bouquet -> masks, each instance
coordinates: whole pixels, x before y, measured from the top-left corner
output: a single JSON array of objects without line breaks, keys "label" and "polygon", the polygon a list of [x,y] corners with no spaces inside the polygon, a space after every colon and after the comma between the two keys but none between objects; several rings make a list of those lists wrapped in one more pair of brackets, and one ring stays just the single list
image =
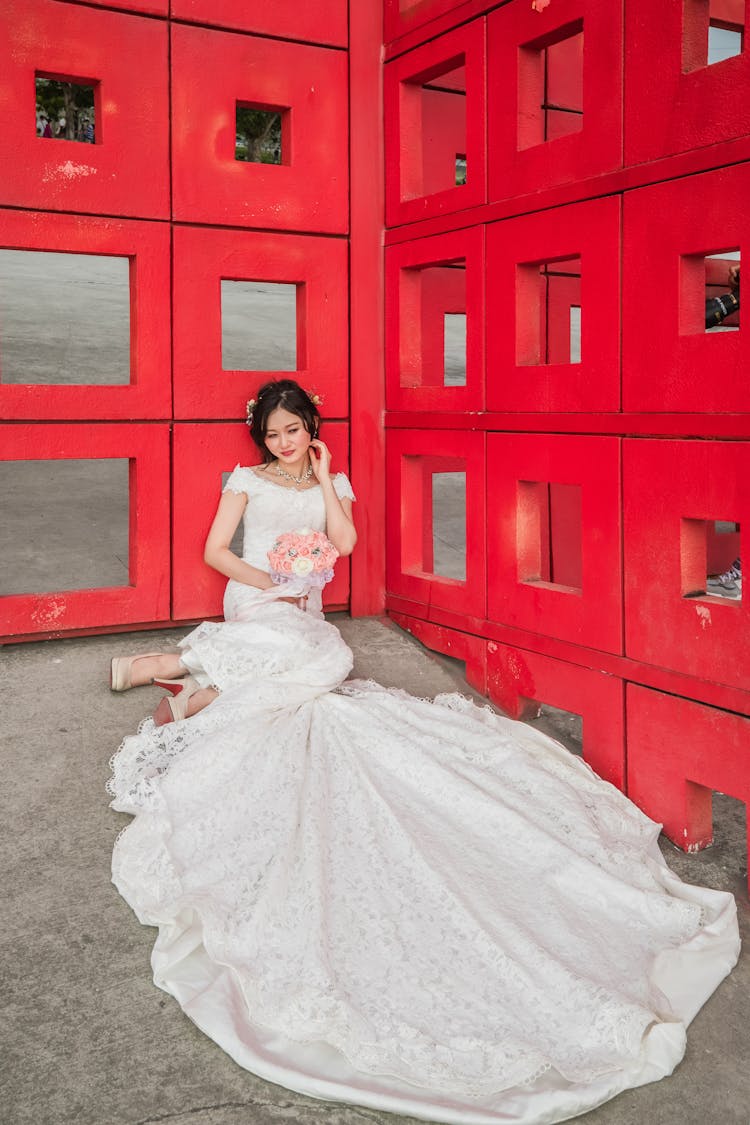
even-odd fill
[{"label": "bouquet", "polygon": [[296,531],[281,534],[276,540],[268,554],[271,577],[274,583],[282,586],[293,583],[298,586],[301,580],[307,588],[321,588],[333,578],[333,567],[339,553],[323,532],[303,528]]}]

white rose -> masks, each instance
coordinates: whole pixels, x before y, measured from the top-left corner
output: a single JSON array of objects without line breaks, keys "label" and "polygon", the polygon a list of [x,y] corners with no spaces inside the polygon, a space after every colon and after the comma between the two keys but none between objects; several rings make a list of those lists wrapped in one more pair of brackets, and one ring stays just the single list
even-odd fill
[{"label": "white rose", "polygon": [[292,564],[292,570],[294,574],[304,577],[308,575],[313,569],[313,563],[311,559],[306,557],[297,557]]}]

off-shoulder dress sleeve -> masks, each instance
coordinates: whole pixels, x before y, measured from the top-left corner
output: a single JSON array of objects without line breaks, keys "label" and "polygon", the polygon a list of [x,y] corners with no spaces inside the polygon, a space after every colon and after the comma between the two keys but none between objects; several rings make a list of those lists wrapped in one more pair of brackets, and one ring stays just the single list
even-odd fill
[{"label": "off-shoulder dress sleeve", "polygon": [[347,476],[343,473],[337,473],[333,479],[334,489],[339,499],[348,499],[352,501],[356,500],[351,484]]},{"label": "off-shoulder dress sleeve", "polygon": [[238,464],[228,478],[222,489],[222,493],[231,492],[238,494],[248,494],[253,484],[254,475],[251,469]]}]

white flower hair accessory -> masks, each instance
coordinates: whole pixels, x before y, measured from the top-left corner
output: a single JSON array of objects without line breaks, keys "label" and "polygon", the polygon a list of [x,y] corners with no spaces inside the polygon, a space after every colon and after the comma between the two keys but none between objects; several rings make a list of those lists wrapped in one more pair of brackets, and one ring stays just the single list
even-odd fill
[{"label": "white flower hair accessory", "polygon": [[[250,427],[252,424],[254,413],[258,405],[258,398],[252,398],[246,402],[246,424]],[[319,407],[323,404],[323,396],[316,392],[305,390],[305,393],[314,406]]]}]

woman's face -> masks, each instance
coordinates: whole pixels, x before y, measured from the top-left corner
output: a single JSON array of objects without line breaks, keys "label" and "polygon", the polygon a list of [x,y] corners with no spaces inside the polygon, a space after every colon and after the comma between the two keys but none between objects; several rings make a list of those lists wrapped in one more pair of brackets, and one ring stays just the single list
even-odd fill
[{"label": "woman's face", "polygon": [[293,464],[302,460],[307,453],[311,442],[311,436],[305,427],[301,418],[280,406],[269,415],[265,437],[265,444],[270,453],[282,464]]}]

